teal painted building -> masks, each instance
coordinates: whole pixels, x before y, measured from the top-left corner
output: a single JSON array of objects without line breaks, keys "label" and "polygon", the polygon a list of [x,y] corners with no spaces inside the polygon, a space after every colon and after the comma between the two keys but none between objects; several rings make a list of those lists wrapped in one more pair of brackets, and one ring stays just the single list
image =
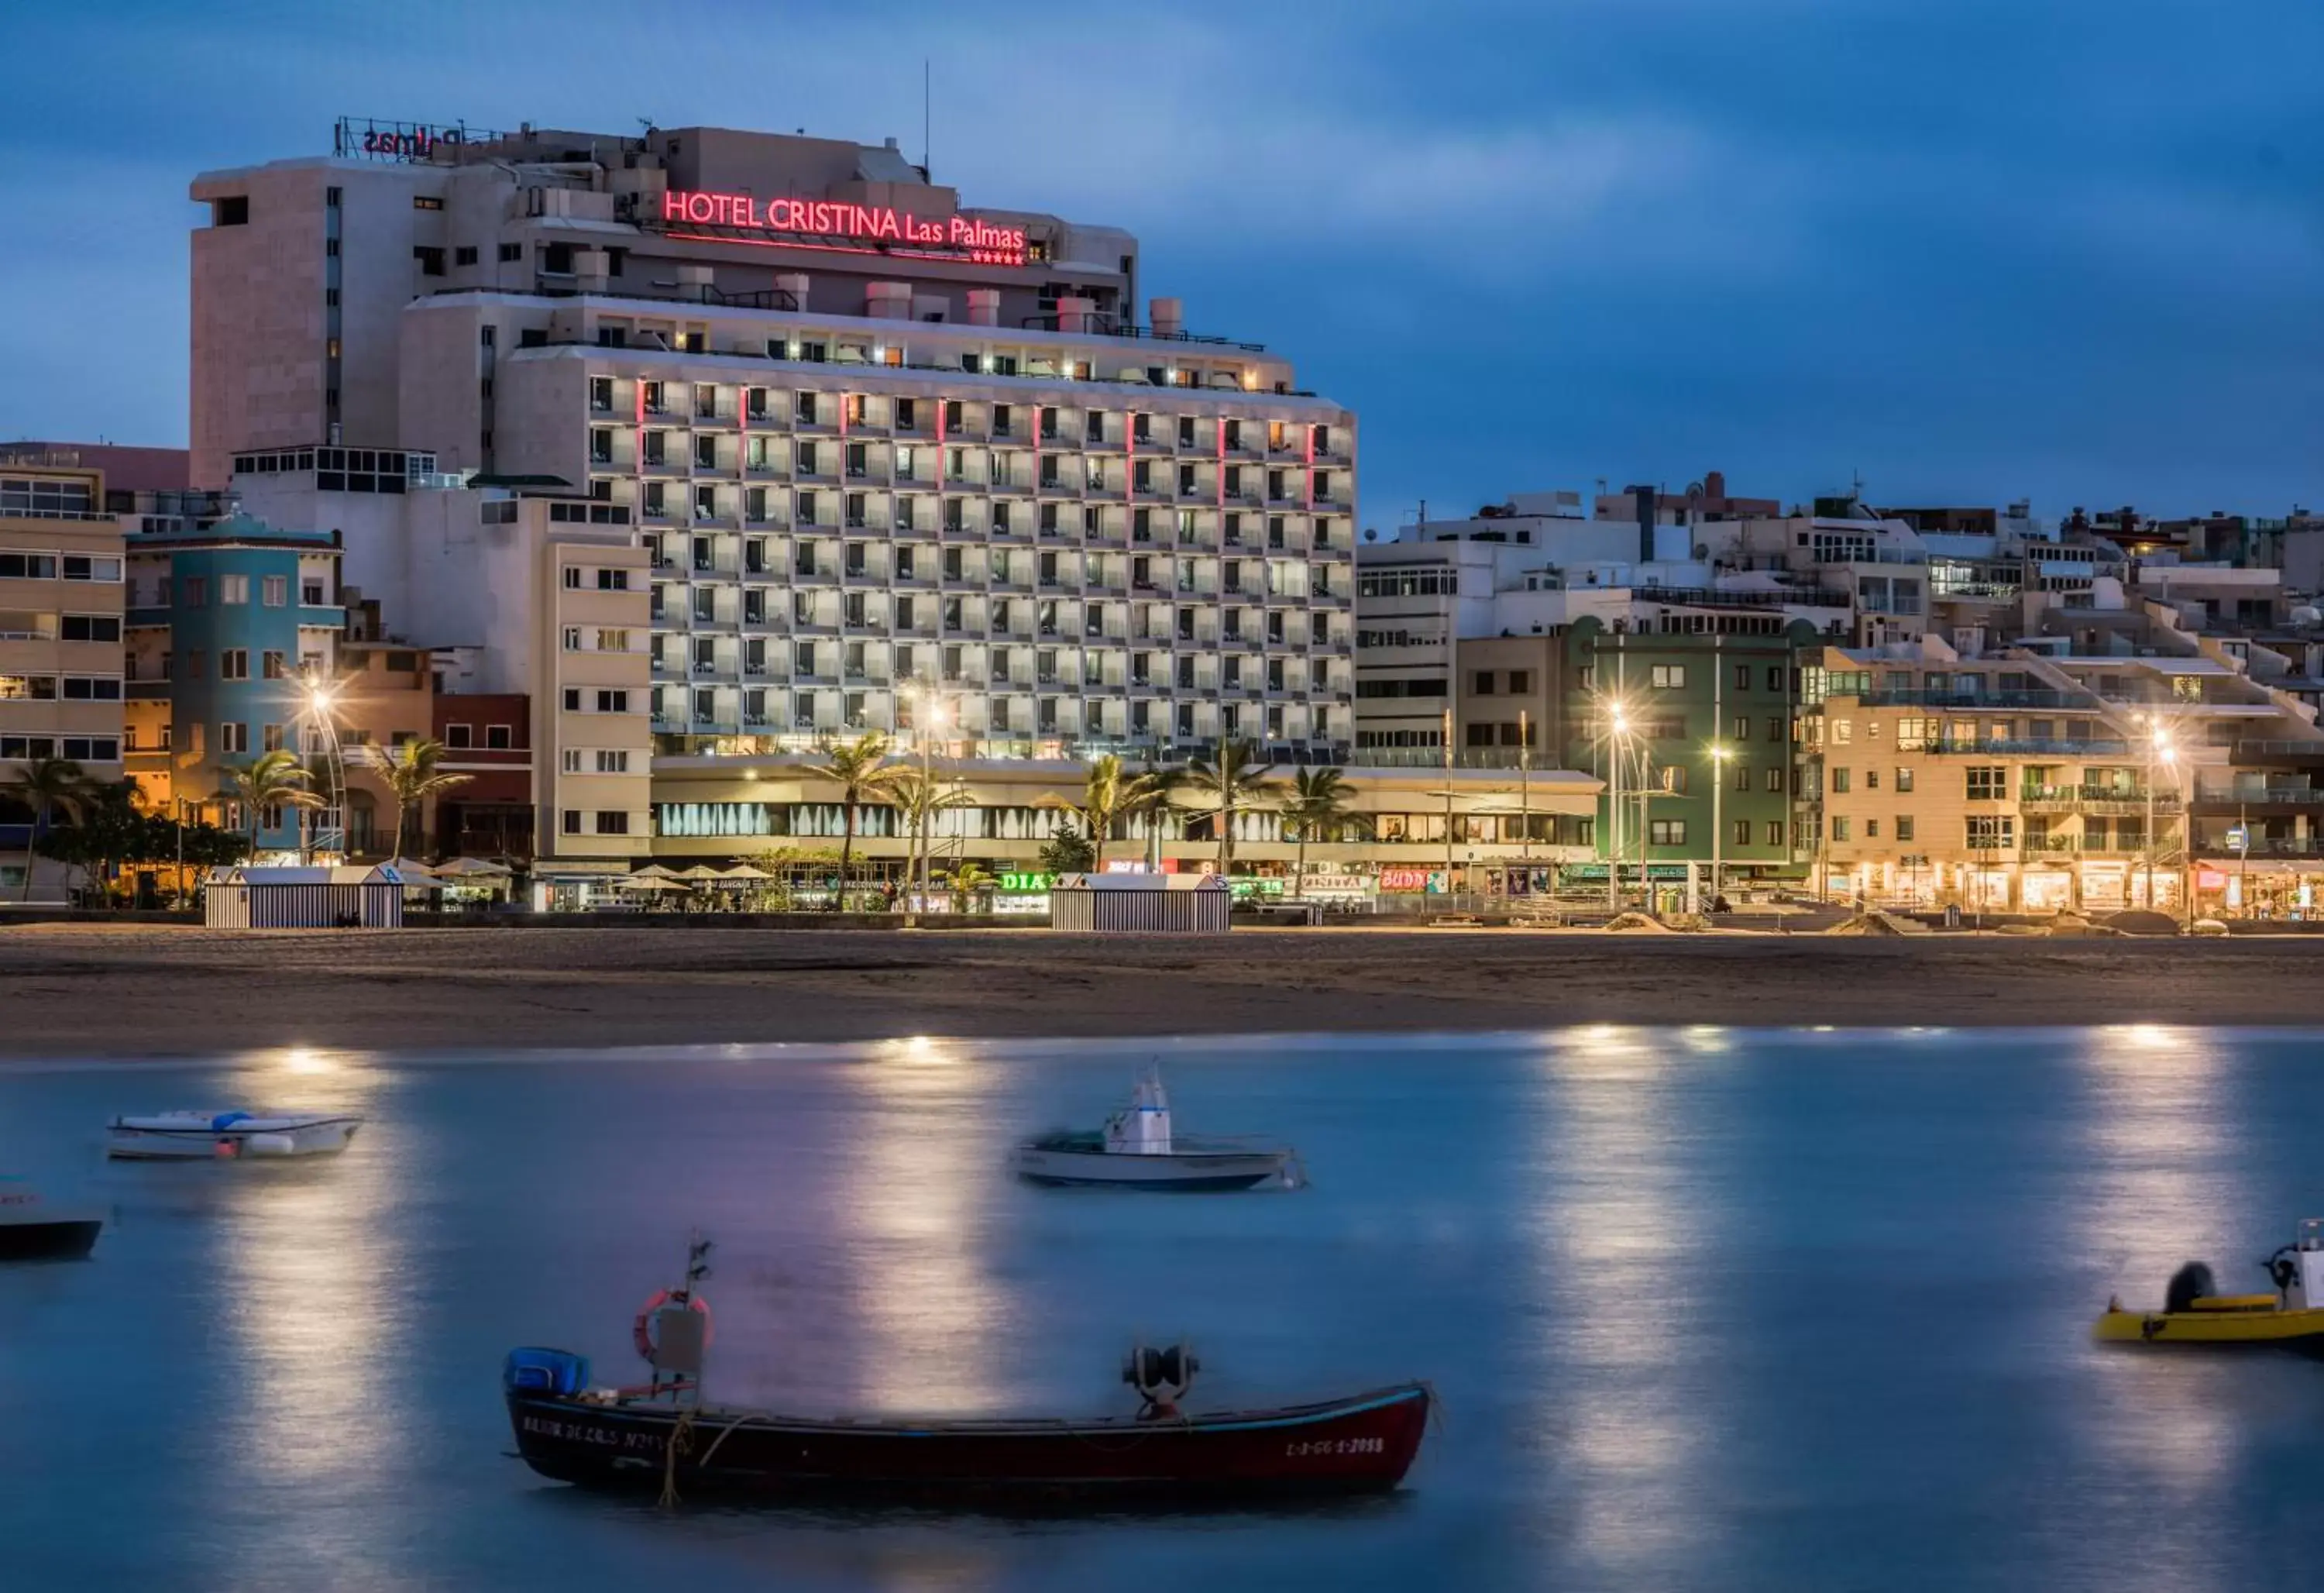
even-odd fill
[{"label": "teal painted building", "polygon": [[[213,822],[244,829],[234,793],[234,775],[270,749],[309,750],[300,730],[308,681],[335,680],[337,643],[346,624],[338,581],[340,544],[335,533],[281,529],[237,513],[208,524],[185,524],[134,534],[127,541],[129,590],[126,634],[128,771],[158,807],[189,803]],[[288,850],[299,845],[300,814],[293,809],[269,814],[259,833],[260,851]]]}]

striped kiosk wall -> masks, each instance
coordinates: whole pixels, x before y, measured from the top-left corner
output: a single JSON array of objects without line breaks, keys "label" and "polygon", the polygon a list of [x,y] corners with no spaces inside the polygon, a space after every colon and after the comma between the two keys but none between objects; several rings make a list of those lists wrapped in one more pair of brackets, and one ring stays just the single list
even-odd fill
[{"label": "striped kiosk wall", "polygon": [[1088,933],[1224,934],[1229,932],[1231,897],[1223,884],[1176,889],[1124,887],[1092,888],[1085,884],[1056,886],[1051,891],[1052,927],[1061,931]]},{"label": "striped kiosk wall", "polygon": [[235,929],[281,928],[401,928],[405,885],[390,883],[314,883],[276,884],[213,883],[205,889],[205,926]]}]

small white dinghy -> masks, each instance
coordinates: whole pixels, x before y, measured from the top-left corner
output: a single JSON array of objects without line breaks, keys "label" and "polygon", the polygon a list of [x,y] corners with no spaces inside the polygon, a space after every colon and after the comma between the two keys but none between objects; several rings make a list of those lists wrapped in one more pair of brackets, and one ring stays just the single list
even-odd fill
[{"label": "small white dinghy", "polygon": [[1282,1188],[1295,1188],[1305,1180],[1292,1148],[1265,1146],[1237,1138],[1195,1139],[1173,1134],[1169,1105],[1157,1074],[1150,1069],[1137,1083],[1130,1107],[1110,1115],[1101,1131],[1062,1130],[1040,1135],[1019,1147],[1016,1172],[1028,1181],[1049,1186],[1103,1186],[1154,1191],[1211,1192],[1249,1190],[1272,1181]]},{"label": "small white dinghy", "polygon": [[108,1125],[107,1155],[118,1159],[224,1159],[306,1156],[335,1153],[345,1150],[363,1121],[359,1117],[260,1114],[231,1109],[227,1111],[179,1111],[136,1116],[116,1116]]}]

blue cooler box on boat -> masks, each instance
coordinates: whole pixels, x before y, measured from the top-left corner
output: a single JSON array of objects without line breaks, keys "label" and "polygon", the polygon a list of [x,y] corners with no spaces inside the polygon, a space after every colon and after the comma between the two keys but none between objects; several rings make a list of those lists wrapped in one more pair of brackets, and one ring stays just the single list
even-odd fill
[{"label": "blue cooler box on boat", "polygon": [[541,1348],[520,1348],[508,1352],[503,1375],[505,1391],[569,1396],[584,1392],[589,1382],[589,1364],[586,1357],[559,1349]]}]

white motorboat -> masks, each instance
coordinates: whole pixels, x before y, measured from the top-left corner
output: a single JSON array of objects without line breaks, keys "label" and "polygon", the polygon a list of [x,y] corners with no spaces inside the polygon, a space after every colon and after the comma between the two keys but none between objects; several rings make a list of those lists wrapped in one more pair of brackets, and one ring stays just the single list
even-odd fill
[{"label": "white motorboat", "polygon": [[1174,1135],[1168,1100],[1157,1075],[1151,1070],[1138,1081],[1130,1106],[1110,1116],[1100,1131],[1056,1130],[1025,1143],[1017,1152],[1016,1171],[1030,1182],[1054,1186],[1103,1186],[1162,1192],[1214,1192],[1249,1190],[1272,1181],[1281,1188],[1296,1188],[1304,1178],[1292,1148],[1263,1145],[1238,1138],[1199,1139]]},{"label": "white motorboat", "polygon": [[177,1111],[147,1116],[116,1116],[108,1125],[107,1155],[120,1159],[224,1159],[306,1156],[336,1153],[345,1150],[363,1121],[355,1116],[251,1113],[240,1110]]}]

